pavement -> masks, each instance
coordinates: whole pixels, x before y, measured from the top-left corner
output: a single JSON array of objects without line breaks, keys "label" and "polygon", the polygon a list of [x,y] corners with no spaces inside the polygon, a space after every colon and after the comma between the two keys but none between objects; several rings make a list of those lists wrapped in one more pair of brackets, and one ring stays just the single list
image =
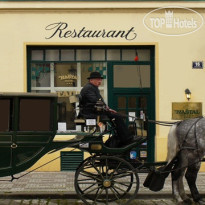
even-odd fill
[{"label": "pavement", "polygon": [[[33,172],[28,174],[24,172],[14,176],[17,177],[21,177],[10,182],[11,177],[6,177],[0,178],[0,205],[15,205],[19,204],[40,205],[46,204],[47,205],[62,205],[66,204],[71,205],[78,204],[80,205],[84,203],[79,200],[74,189],[74,172]],[[132,204],[144,205],[148,204],[152,205],[157,204],[167,205],[175,204],[172,200],[171,180],[170,175],[166,180],[164,187],[161,191],[157,192],[150,191],[148,188],[143,187],[143,183],[147,175],[148,174],[143,173],[139,173],[140,185],[139,191],[136,200],[134,200]],[[205,173],[198,173],[197,184],[200,193],[205,197]],[[188,186],[185,181],[185,187],[186,193],[190,194]]]},{"label": "pavement", "polygon": [[[6,180],[11,180],[11,177],[6,177],[0,178],[0,198],[4,197],[11,198],[24,197],[24,198],[28,197],[37,196],[40,198],[49,198],[47,197],[54,198],[52,197],[59,198],[77,198],[77,196],[74,187],[74,178],[75,172],[33,172],[28,174],[25,172],[23,172],[14,176],[17,177],[24,176],[18,179],[15,179],[11,182]],[[138,196],[140,198],[146,198],[146,196],[159,198],[164,198],[171,197],[172,190],[171,189],[171,179],[169,175],[165,182],[164,187],[161,191],[157,192],[150,191],[149,189],[144,187],[143,183],[147,175],[146,173],[139,173],[140,185]],[[197,186],[201,194],[205,196],[205,172],[198,173],[197,182]],[[187,184],[185,180],[185,192],[190,193]]]}]

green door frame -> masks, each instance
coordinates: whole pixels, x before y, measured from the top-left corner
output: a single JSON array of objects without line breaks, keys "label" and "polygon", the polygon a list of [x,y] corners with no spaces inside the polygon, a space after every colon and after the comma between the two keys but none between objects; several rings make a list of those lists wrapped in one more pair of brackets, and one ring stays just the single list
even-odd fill
[{"label": "green door frame", "polygon": [[[108,86],[108,103],[111,108],[115,109],[116,105],[114,101],[114,96],[117,94],[132,94],[136,93],[139,95],[147,95],[150,101],[147,106],[148,115],[146,116],[150,119],[155,120],[155,80],[154,63],[154,59],[152,51],[151,53],[151,61],[145,62],[129,62],[108,62],[107,66]],[[113,66],[116,65],[150,65],[150,79],[151,81],[150,88],[114,88],[113,83]],[[155,158],[155,134],[156,130],[154,124],[149,124],[149,134],[148,132],[149,141],[147,144],[148,154],[148,158],[146,159],[150,162],[154,162]]]}]

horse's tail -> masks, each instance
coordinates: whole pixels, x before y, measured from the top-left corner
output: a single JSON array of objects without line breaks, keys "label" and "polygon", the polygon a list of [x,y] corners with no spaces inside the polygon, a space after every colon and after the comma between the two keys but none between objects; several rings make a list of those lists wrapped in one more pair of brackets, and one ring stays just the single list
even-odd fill
[{"label": "horse's tail", "polygon": [[168,137],[168,145],[167,150],[168,148],[167,155],[167,161],[168,163],[176,156],[179,149],[178,141],[177,137],[176,132],[177,125],[176,124],[172,126],[169,132]]}]

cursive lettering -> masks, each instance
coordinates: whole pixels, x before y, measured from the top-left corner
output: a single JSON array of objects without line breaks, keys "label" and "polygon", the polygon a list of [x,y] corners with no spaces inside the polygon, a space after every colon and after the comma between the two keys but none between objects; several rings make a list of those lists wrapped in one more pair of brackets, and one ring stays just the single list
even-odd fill
[{"label": "cursive lettering", "polygon": [[134,27],[129,28],[131,29],[125,30],[105,30],[107,29],[94,30],[86,29],[86,27],[82,27],[82,28],[78,30],[76,29],[70,29],[68,25],[68,23],[63,22],[59,22],[57,23],[53,23],[46,26],[45,30],[50,31],[51,31],[51,34],[50,35],[46,37],[46,39],[50,39],[54,37],[63,38],[123,38],[130,41],[135,39],[137,37],[137,33],[135,32]]}]

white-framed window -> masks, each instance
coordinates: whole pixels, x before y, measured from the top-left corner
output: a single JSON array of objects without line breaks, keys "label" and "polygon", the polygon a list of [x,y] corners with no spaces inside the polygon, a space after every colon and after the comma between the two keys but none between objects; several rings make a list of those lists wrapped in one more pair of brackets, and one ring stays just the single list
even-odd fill
[{"label": "white-framed window", "polygon": [[38,93],[58,93],[59,115],[58,122],[66,123],[66,130],[77,130],[80,128],[74,125],[74,120],[78,111],[78,104],[75,104],[75,106],[69,102],[69,96],[79,94],[82,88],[88,81],[87,79],[92,71],[97,71],[101,72],[104,77],[102,84],[99,89],[105,101],[107,101],[107,63],[105,62],[61,62],[37,63],[33,62],[31,65],[31,92]]},{"label": "white-framed window", "polygon": [[45,46],[37,47],[34,46],[29,48],[28,57],[28,89],[30,92],[41,93],[58,93],[59,112],[58,121],[66,124],[66,130],[78,130],[74,123],[77,108],[69,102],[69,96],[79,94],[83,86],[88,82],[87,77],[89,77],[91,72],[96,71],[100,72],[104,79],[99,89],[106,103],[108,98],[107,66],[108,62],[124,61],[128,62],[133,61],[137,53],[141,61],[150,61],[150,50],[145,48],[127,47],[94,47],[96,46],[90,47],[53,47],[43,47]]}]

